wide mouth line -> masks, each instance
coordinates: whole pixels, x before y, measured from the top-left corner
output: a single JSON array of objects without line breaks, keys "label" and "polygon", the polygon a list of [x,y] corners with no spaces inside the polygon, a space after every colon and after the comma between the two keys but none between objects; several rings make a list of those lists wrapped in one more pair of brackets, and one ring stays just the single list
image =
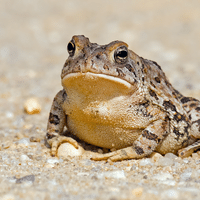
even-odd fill
[{"label": "wide mouth line", "polygon": [[92,76],[102,78],[115,82],[117,82],[124,85],[129,88],[133,87],[132,86],[129,82],[125,80],[118,77],[112,76],[113,75],[102,74],[98,74],[91,72],[73,72],[75,73],[71,73],[64,75],[63,80],[65,80],[69,78],[83,76]]}]

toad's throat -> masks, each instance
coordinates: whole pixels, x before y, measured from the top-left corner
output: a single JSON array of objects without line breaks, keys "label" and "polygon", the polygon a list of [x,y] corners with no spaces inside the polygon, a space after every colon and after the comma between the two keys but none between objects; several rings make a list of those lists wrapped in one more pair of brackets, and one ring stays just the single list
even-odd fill
[{"label": "toad's throat", "polygon": [[67,74],[62,80],[62,84],[66,91],[68,95],[78,95],[80,98],[80,95],[84,95],[84,96],[89,98],[89,97],[93,98],[97,100],[102,100],[111,97],[122,96],[130,94],[135,90],[136,90],[136,86],[131,84],[128,82],[124,80],[117,77],[115,77],[103,74],[97,74],[89,72],[84,73],[78,72],[80,73],[75,73]]}]

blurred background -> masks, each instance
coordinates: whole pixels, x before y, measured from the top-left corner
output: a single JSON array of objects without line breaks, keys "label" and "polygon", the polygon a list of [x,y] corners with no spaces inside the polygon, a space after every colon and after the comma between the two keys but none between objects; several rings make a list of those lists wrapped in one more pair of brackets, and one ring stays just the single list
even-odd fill
[{"label": "blurred background", "polygon": [[[175,88],[182,92],[185,95],[193,96],[200,99],[200,0],[153,0],[149,1],[143,0],[102,0],[100,1],[88,0],[20,0],[16,1],[10,0],[0,2],[0,104],[1,128],[11,127],[15,128],[23,127],[25,122],[33,123],[45,130],[49,110],[54,96],[61,89],[60,78],[61,69],[68,55],[66,48],[67,44],[75,34],[84,35],[90,38],[90,41],[101,44],[106,44],[114,40],[121,40],[129,44],[130,49],[139,55],[145,58],[156,61],[162,68]],[[25,115],[23,111],[24,101],[30,97],[37,97],[42,107],[42,112],[38,115],[29,117]]]}]

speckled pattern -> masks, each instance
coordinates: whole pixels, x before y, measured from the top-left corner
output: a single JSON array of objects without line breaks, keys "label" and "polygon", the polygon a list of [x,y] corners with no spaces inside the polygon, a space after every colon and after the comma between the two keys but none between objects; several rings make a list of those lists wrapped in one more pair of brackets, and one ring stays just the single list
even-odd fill
[{"label": "speckled pattern", "polygon": [[[51,158],[50,149],[45,146],[44,139],[46,132],[46,124],[53,99],[56,93],[62,89],[60,82],[60,73],[64,63],[68,56],[66,48],[73,35],[84,35],[90,38],[90,41],[100,44],[107,44],[112,41],[119,40],[129,44],[129,48],[145,58],[156,61],[162,68],[172,85],[185,96],[190,96],[200,100],[199,67],[200,49],[200,4],[199,0],[190,1],[182,0],[167,1],[169,0],[135,1],[126,0],[122,1],[112,0],[108,1],[78,0],[47,0],[38,1],[24,0],[14,1],[9,0],[1,2],[0,7],[0,122],[0,199],[26,200],[41,199],[97,199],[113,200],[130,199],[174,199],[178,200],[191,199],[200,199],[200,156],[198,152],[187,158],[181,158],[168,152],[165,156],[154,152],[149,158],[126,160],[111,164],[104,161],[93,161],[83,156],[67,158],[57,157]],[[41,107],[41,114],[29,115],[24,112],[24,103],[32,97],[37,99]],[[106,150],[81,143],[86,151],[91,150],[106,153]]]},{"label": "speckled pattern", "polygon": [[120,149],[107,154],[91,156],[93,160],[106,160],[117,161],[134,158],[134,159],[143,158],[156,151],[162,154],[171,153],[176,153],[179,149],[179,156],[183,157],[190,156],[195,150],[199,148],[200,128],[200,102],[194,98],[186,97],[172,87],[161,68],[156,62],[145,59],[139,56],[129,49],[126,43],[119,41],[114,41],[106,45],[101,46],[95,43],[91,43],[88,38],[82,35],[73,36],[67,47],[69,56],[64,65],[61,75],[63,89],[56,96],[53,101],[48,122],[46,138],[51,147],[51,152],[52,156],[56,155],[57,148],[64,142],[69,142],[73,144],[77,147],[77,142],[68,137],[61,136],[65,125],[69,132],[75,135],[80,139],[90,144],[104,148],[113,149]]}]

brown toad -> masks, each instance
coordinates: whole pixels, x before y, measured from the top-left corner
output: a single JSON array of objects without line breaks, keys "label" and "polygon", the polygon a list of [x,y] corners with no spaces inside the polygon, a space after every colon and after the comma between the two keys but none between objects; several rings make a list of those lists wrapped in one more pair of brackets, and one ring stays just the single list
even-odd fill
[{"label": "brown toad", "polygon": [[99,45],[95,43],[90,43],[89,39],[83,36],[74,36],[68,45],[68,50],[69,56],[64,65],[61,76],[63,89],[58,93],[54,99],[49,118],[46,138],[51,147],[51,152],[52,156],[56,155],[57,149],[61,143],[68,142],[77,147],[78,143],[70,137],[64,136],[62,134],[64,126],[81,140],[93,145],[110,149],[116,149],[116,151],[104,154],[99,154],[92,157],[95,160],[104,160],[108,159],[112,161],[135,158],[142,158],[149,155],[155,151],[165,155],[167,152],[178,153],[181,157],[188,156],[195,150],[199,148],[200,144],[199,140],[200,136],[200,102],[193,98],[185,97],[172,87],[161,68],[156,62],[144,59],[128,49],[128,45],[126,43],[119,41],[112,42],[107,45]]}]

